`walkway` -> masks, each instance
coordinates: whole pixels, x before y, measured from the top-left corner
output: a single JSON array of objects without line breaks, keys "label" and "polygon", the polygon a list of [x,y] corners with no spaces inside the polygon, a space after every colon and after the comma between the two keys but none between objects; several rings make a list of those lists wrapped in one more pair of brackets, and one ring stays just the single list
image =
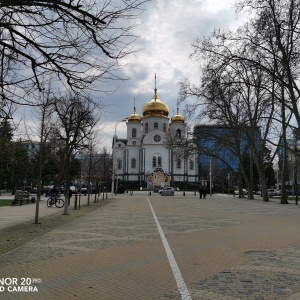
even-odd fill
[{"label": "walkway", "polygon": [[[1,207],[0,212],[0,229],[17,224],[30,220],[35,220],[36,204],[26,205],[28,204],[20,206],[7,206]],[[58,209],[55,207],[50,208],[46,206],[46,202],[48,198],[42,195],[39,210],[39,217],[50,215],[57,212]],[[5,194],[0,196],[0,200],[5,199],[13,200],[14,196],[9,194]],[[87,196],[81,196],[81,204],[86,206],[87,200]],[[74,204],[74,198],[72,195],[71,200],[71,206],[75,205]],[[36,194],[31,195],[36,198]],[[59,209],[63,212],[63,208]],[[64,196],[61,197],[64,199]]]},{"label": "walkway", "polygon": [[[120,195],[114,200],[86,215],[60,227],[22,246],[0,258],[1,275],[0,282],[6,280],[7,285],[3,284],[0,293],[2,299],[98,299],[102,300],[193,299],[209,300],[266,299],[282,299],[293,300],[300,299],[300,206],[292,205],[281,205],[273,201],[266,204],[260,200],[250,200],[218,195],[201,199],[188,192],[185,197],[178,191],[174,197],[162,197],[156,194],[149,195],[145,192],[135,192],[132,197],[128,194]],[[17,207],[13,207],[5,212],[7,217]],[[15,288],[9,285],[15,277]],[[22,292],[11,291],[20,289]],[[3,215],[0,208],[1,220]]]}]

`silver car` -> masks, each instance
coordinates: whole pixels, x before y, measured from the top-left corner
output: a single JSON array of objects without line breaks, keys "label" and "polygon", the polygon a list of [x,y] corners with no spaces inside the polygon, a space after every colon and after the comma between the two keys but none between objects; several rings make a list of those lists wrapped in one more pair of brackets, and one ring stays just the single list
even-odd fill
[{"label": "silver car", "polygon": [[174,188],[170,187],[166,187],[159,191],[159,193],[163,196],[167,195],[171,195],[174,196],[175,190],[174,192]]}]

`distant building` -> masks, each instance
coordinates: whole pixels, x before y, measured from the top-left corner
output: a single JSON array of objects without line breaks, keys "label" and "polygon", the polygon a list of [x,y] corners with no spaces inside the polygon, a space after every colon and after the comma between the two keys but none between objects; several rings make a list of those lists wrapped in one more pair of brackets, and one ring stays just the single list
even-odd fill
[{"label": "distant building", "polygon": [[[236,154],[233,150],[234,137],[234,133],[232,128],[224,126],[212,125],[198,125],[194,127],[194,134],[199,150],[199,177],[202,182],[208,181],[210,172],[212,171],[215,179],[218,177],[218,181],[228,182],[229,179],[231,185],[236,185],[236,173],[238,172],[239,164],[239,160]],[[241,152],[250,152],[245,135],[241,131],[240,146]],[[258,143],[260,139],[260,129],[257,127],[256,137]]]},{"label": "distant building", "polygon": [[113,156],[115,159],[115,173],[117,178],[126,184],[127,187],[146,187],[153,190],[166,186],[186,186],[190,184],[194,184],[198,182],[198,177],[197,154],[193,154],[183,157],[176,156],[172,148],[167,146],[166,139],[168,134],[175,134],[182,139],[187,139],[187,125],[185,122],[184,117],[177,112],[172,118],[168,118],[169,112],[168,106],[160,100],[157,94],[157,90],[155,87],[152,99],[143,106],[142,112],[143,116],[141,117],[137,114],[135,106],[132,113],[127,120],[127,138],[116,138],[116,143],[113,142]]},{"label": "distant building", "polygon": [[33,157],[36,153],[37,154],[40,148],[40,143],[35,141],[27,140],[23,141],[22,140],[22,144],[26,145],[25,146],[29,157]]},{"label": "distant building", "polygon": [[209,168],[210,164],[210,159],[214,158],[214,164],[215,168],[227,170],[231,169],[237,172],[238,168],[238,159],[226,143],[230,142],[232,135],[232,129],[223,126],[207,125],[198,125],[194,127],[194,135],[197,141],[198,146],[201,150],[199,153],[199,170],[200,174]]},{"label": "distant building", "polygon": [[[287,145],[285,154],[287,159],[288,177],[286,181],[286,184],[291,190],[294,185],[296,179],[298,184],[299,184],[300,178],[300,141],[293,139],[287,139]],[[278,155],[278,166],[280,172],[282,169],[284,153],[283,141],[281,137],[279,144]],[[277,184],[278,188],[281,188],[281,174],[282,173],[278,172],[277,180]]]}]

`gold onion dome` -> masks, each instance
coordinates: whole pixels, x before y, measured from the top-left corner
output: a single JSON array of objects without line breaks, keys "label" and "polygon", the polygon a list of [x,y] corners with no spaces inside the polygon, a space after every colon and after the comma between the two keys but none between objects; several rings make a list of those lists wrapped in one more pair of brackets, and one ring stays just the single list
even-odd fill
[{"label": "gold onion dome", "polygon": [[141,118],[136,112],[136,107],[134,107],[134,111],[128,118],[128,122],[141,122]]},{"label": "gold onion dome", "polygon": [[185,119],[184,118],[180,113],[179,115],[179,110],[177,107],[177,111],[176,115],[175,115],[171,118],[171,122],[174,123],[184,123]]},{"label": "gold onion dome", "polygon": [[167,118],[169,114],[169,109],[167,105],[158,98],[157,94],[157,90],[155,87],[154,91],[154,95],[152,99],[143,106],[142,112],[144,117],[155,116],[163,117]]}]

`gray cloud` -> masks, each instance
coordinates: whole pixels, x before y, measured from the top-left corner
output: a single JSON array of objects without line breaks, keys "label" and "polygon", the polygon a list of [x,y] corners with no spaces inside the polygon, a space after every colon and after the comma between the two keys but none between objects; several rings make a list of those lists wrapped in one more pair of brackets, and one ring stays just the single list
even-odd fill
[{"label": "gray cloud", "polygon": [[[120,83],[117,91],[103,99],[103,103],[107,106],[108,113],[102,118],[102,122],[105,127],[102,135],[105,144],[110,148],[116,122],[121,119],[128,116],[133,112],[134,97],[136,101],[137,113],[141,115],[143,105],[151,99],[153,95],[155,72],[157,76],[158,97],[170,107],[170,118],[177,106],[178,88],[178,82],[187,77],[199,81],[198,65],[189,58],[193,41],[198,37],[208,36],[214,28],[222,27],[227,29],[236,27],[238,23],[231,0],[204,0],[200,1],[194,0],[158,0],[147,5],[147,9],[139,20],[142,24],[136,30],[136,34],[141,37],[136,41],[135,47],[142,50],[122,62],[126,65],[123,70],[124,75],[128,80]],[[123,123],[117,126],[117,135],[124,138],[127,130]]]}]

